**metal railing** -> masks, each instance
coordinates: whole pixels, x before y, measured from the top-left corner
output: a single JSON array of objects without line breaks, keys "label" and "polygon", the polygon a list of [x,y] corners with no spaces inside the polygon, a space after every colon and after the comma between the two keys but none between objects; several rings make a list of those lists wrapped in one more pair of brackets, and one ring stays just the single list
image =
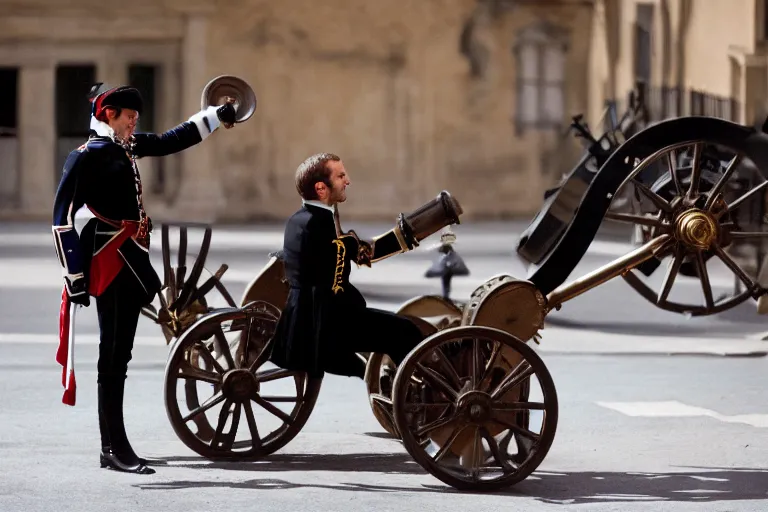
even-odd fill
[{"label": "metal railing", "polygon": [[733,98],[720,96],[693,89],[665,86],[643,86],[645,90],[645,100],[648,111],[648,122],[655,122],[676,117],[689,116],[708,116],[720,118],[734,122],[740,122],[739,110],[740,104]]}]

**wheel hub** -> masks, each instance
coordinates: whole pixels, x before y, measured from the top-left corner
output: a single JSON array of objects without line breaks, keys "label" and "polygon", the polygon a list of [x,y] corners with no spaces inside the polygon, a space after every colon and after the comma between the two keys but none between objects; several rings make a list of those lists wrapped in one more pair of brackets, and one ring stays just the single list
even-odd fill
[{"label": "wheel hub", "polygon": [[458,408],[463,412],[468,421],[472,423],[479,424],[485,423],[491,419],[491,414],[492,410],[491,405],[492,400],[489,394],[478,391],[470,391],[460,396],[457,401]]},{"label": "wheel hub", "polygon": [[243,401],[248,399],[259,391],[260,386],[254,375],[246,369],[231,370],[224,375],[222,386],[222,392],[226,398],[236,401]]},{"label": "wheel hub", "polygon": [[703,250],[707,249],[716,241],[718,234],[718,223],[711,215],[704,211],[696,209],[691,209],[680,214],[677,218],[675,224],[675,235],[678,240],[687,246],[693,249]]}]

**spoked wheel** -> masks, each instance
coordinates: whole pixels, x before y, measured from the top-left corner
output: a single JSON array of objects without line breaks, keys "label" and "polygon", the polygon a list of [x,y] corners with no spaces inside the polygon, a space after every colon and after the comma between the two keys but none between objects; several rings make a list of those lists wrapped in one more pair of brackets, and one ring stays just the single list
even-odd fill
[{"label": "spoked wheel", "polygon": [[455,488],[466,490],[493,490],[512,485],[524,479],[541,464],[554,440],[558,418],[558,401],[552,378],[539,356],[522,341],[500,330],[486,327],[464,326],[441,331],[422,342],[403,362],[395,378],[393,396],[395,422],[406,449],[419,464],[437,478]]},{"label": "spoked wheel", "polygon": [[[160,325],[167,343],[178,337],[201,316],[212,311],[214,306],[208,294],[215,288],[221,297],[219,306],[228,307],[236,307],[234,300],[221,282],[221,278],[229,267],[224,264],[213,274],[204,267],[211,243],[211,227],[207,225],[183,224],[177,225],[163,224],[161,230],[162,257],[164,272],[163,286],[158,295],[160,305],[157,309],[151,304],[142,308],[142,313]],[[200,247],[191,268],[187,268],[188,244],[188,227],[203,227],[204,231]],[[177,246],[177,266],[172,266],[170,234],[170,227],[178,227],[179,235]]]},{"label": "spoked wheel", "polygon": [[[745,249],[756,249],[755,261],[761,259],[763,241],[768,239],[763,223],[762,204],[768,183],[746,156],[724,145],[697,140],[667,146],[638,163],[622,187],[634,187],[636,191],[636,213],[609,213],[605,218],[635,224],[638,243],[645,243],[663,235],[669,239],[656,251],[656,257],[621,275],[639,294],[661,309],[696,316],[715,314],[731,308],[750,298],[757,298],[766,291],[756,281],[759,263],[750,266],[748,258],[739,258],[736,253]],[[671,299],[673,285],[680,274],[698,279],[702,292],[698,304]],[[731,282],[735,279],[742,285],[716,298],[710,276],[718,263],[723,264],[719,270]],[[665,276],[657,292],[639,276],[637,272],[650,276],[664,259],[668,260]],[[660,173],[651,185],[643,183],[637,177],[642,171],[649,172],[655,169]]]},{"label": "spoked wheel", "polygon": [[165,402],[167,413],[174,430],[184,444],[200,455],[212,459],[256,459],[275,452],[296,436],[308,419],[315,404],[322,383],[322,378],[309,378],[306,374],[276,368],[268,362],[269,346],[279,315],[275,315],[276,307],[256,300],[243,308],[222,309],[204,316],[182,335],[173,348],[167,364],[165,378]]},{"label": "spoked wheel", "polygon": [[[370,353],[368,358],[364,377],[369,397],[369,403],[372,409],[374,416],[382,427],[392,436],[399,438],[400,436],[394,423],[392,396],[393,383],[396,373],[396,365],[387,354]],[[421,318],[407,315],[398,311],[398,313],[409,317],[420,329],[425,339],[439,330],[436,326]]]}]

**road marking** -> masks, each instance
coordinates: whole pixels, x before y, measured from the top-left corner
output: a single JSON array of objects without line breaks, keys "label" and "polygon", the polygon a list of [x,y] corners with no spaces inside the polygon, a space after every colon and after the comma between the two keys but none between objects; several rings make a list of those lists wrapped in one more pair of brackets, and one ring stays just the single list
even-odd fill
[{"label": "road marking", "polygon": [[[9,343],[44,344],[58,345],[59,339],[57,333],[0,333],[0,344]],[[158,331],[158,336],[143,336],[137,335],[134,340],[134,345],[154,346],[166,346],[165,337]],[[76,333],[76,345],[98,345],[99,341],[99,335],[94,333]]]},{"label": "road marking", "polygon": [[768,414],[724,415],[709,409],[689,405],[676,401],[662,401],[658,402],[595,402],[600,406],[611,409],[631,417],[708,417],[728,423],[736,423],[745,424],[759,428],[768,428]]}]

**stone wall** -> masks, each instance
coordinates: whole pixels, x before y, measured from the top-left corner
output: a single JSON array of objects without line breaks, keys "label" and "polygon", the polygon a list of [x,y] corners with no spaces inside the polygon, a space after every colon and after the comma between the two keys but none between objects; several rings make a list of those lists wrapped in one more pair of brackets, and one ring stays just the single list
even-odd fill
[{"label": "stone wall", "polygon": [[[248,122],[217,133],[200,145],[170,160],[170,190],[146,197],[150,213],[159,219],[246,221],[264,217],[284,218],[298,206],[292,174],[306,156],[321,151],[334,151],[342,157],[353,181],[343,209],[345,218],[392,219],[399,212],[417,207],[445,188],[459,198],[468,217],[530,216],[540,207],[543,191],[574,163],[579,148],[553,130],[515,130],[517,62],[513,49],[522,30],[544,22],[564,33],[566,38],[564,129],[571,115],[587,110],[591,2],[580,1],[496,2],[469,0],[325,0],[235,0],[224,2],[135,0],[128,18],[121,2],[73,0],[74,8],[52,0],[0,1],[0,53],[60,42],[86,53],[100,50],[100,75],[111,82],[124,80],[124,60],[142,54],[149,61],[164,51],[162,130],[188,117],[199,108],[201,89],[210,78],[224,73],[240,76],[252,85],[258,97],[257,111]],[[35,195],[28,213],[43,212],[52,199],[47,169],[50,158],[43,156],[36,162],[38,181],[47,182],[41,191],[23,191]],[[21,144],[22,158],[41,143],[38,135]],[[49,79],[51,62],[45,62],[42,73]],[[45,124],[49,109],[38,120],[24,122]]]}]

